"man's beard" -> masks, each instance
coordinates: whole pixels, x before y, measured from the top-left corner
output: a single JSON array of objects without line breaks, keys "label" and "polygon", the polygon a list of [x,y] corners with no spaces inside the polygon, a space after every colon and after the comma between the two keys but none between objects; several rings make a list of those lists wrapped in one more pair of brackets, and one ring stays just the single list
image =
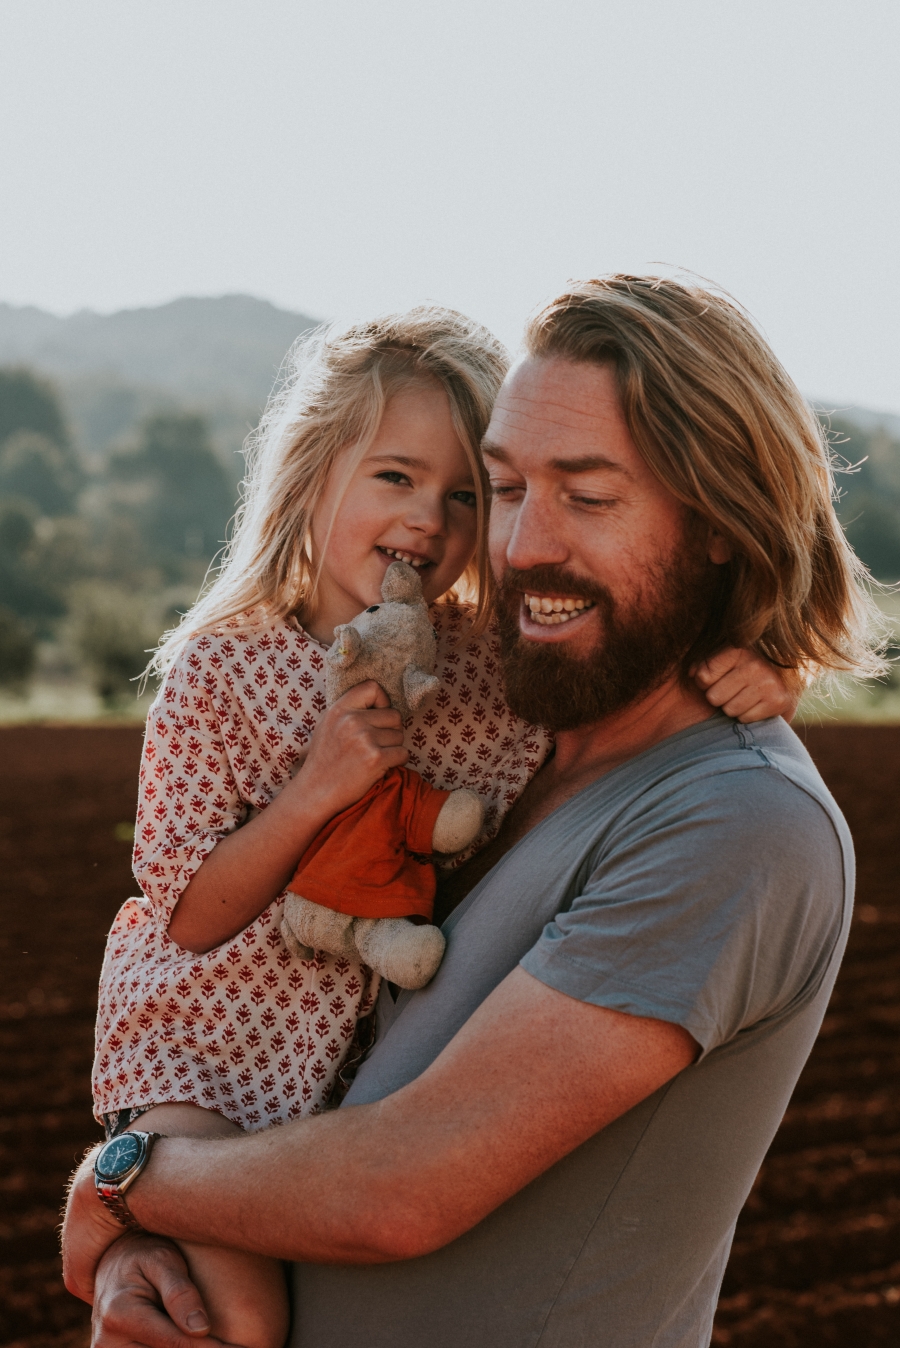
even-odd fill
[{"label": "man's beard", "polygon": [[[631,607],[615,601],[607,587],[553,565],[540,565],[524,571],[508,570],[501,583],[497,604],[501,650],[507,700],[511,709],[525,720],[558,733],[605,719],[653,691],[674,673],[682,673],[687,655],[699,638],[711,614],[719,584],[718,569],[708,561],[705,546],[700,555],[686,538],[683,546],[649,572],[647,592],[638,595]],[[566,643],[531,641],[521,636],[519,620],[523,592],[569,596],[593,601],[601,630],[591,650],[584,657],[568,653]]]}]

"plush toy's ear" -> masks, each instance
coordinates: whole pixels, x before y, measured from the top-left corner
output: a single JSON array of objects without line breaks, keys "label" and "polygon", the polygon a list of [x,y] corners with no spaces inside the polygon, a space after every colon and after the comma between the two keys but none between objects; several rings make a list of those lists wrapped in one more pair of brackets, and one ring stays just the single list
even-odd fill
[{"label": "plush toy's ear", "polygon": [[338,625],[334,630],[336,640],[329,650],[328,655],[329,663],[338,668],[346,668],[353,664],[360,652],[362,644],[362,640],[357,630],[350,625]]},{"label": "plush toy's ear", "polygon": [[403,687],[406,700],[411,710],[415,711],[427,695],[437,690],[440,686],[440,680],[434,675],[429,674],[415,665],[410,665],[405,668],[403,675]]},{"label": "plush toy's ear", "polygon": [[386,571],[382,586],[382,596],[385,601],[413,604],[422,601],[422,592],[421,581],[415,570],[407,564],[399,561],[391,564]]}]

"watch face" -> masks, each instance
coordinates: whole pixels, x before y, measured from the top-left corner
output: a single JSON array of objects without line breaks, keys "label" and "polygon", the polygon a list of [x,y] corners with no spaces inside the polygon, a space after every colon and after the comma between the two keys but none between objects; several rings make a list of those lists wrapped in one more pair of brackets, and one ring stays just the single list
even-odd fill
[{"label": "watch face", "polygon": [[142,1140],[134,1134],[127,1132],[107,1143],[98,1156],[95,1166],[96,1173],[104,1180],[114,1182],[121,1178],[133,1167],[140,1157],[143,1149]]}]

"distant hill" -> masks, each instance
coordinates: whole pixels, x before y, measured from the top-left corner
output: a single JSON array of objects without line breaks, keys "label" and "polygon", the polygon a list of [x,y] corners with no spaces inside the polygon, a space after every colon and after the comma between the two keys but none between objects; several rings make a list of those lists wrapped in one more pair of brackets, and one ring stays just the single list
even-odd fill
[{"label": "distant hill", "polygon": [[240,447],[247,433],[255,426],[286,353],[296,338],[318,321],[302,313],[294,313],[249,296],[233,295],[216,298],[183,298],[164,305],[101,315],[86,310],[63,319],[34,307],[16,307],[0,303],[0,366],[25,365],[54,379],[80,451],[90,463],[112,446],[133,438],[142,419],[152,413],[184,409],[204,413],[210,425],[214,444],[234,481],[241,473]]},{"label": "distant hill", "polygon": [[265,301],[241,294],[212,298],[183,298],[157,307],[125,310],[105,316],[86,310],[63,319],[36,308],[0,304],[0,364],[23,364],[61,378],[87,375],[111,377],[128,384],[156,387],[182,400],[223,399],[233,404],[260,404],[265,401],[285,353],[297,336],[317,322],[309,316],[282,310]]},{"label": "distant hill", "polygon": [[900,415],[893,413],[875,411],[871,409],[845,404],[837,405],[823,399],[812,399],[812,404],[826,425],[830,423],[850,423],[868,433],[881,431],[896,440],[900,440]]}]

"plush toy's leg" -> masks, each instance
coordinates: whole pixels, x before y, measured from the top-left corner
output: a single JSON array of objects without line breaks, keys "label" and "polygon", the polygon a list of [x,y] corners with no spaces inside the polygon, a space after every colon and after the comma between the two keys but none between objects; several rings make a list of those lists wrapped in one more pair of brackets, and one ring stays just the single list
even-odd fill
[{"label": "plush toy's leg", "polygon": [[286,899],[282,935],[288,928],[294,940],[294,946],[285,938],[287,945],[293,950],[297,946],[326,951],[333,954],[353,958],[356,952],[352,929],[354,919],[350,916],[330,909],[305,899],[298,895],[289,893]]},{"label": "plush toy's leg", "polygon": [[435,852],[449,854],[461,851],[477,837],[484,819],[484,806],[481,798],[472,791],[462,788],[450,793],[438,816],[433,833],[433,847]]},{"label": "plush toy's leg", "polygon": [[382,977],[404,989],[417,989],[426,985],[437,971],[442,959],[446,943],[441,931],[435,925],[415,924],[404,918],[367,919],[357,918],[354,922],[354,934],[360,958]]}]

